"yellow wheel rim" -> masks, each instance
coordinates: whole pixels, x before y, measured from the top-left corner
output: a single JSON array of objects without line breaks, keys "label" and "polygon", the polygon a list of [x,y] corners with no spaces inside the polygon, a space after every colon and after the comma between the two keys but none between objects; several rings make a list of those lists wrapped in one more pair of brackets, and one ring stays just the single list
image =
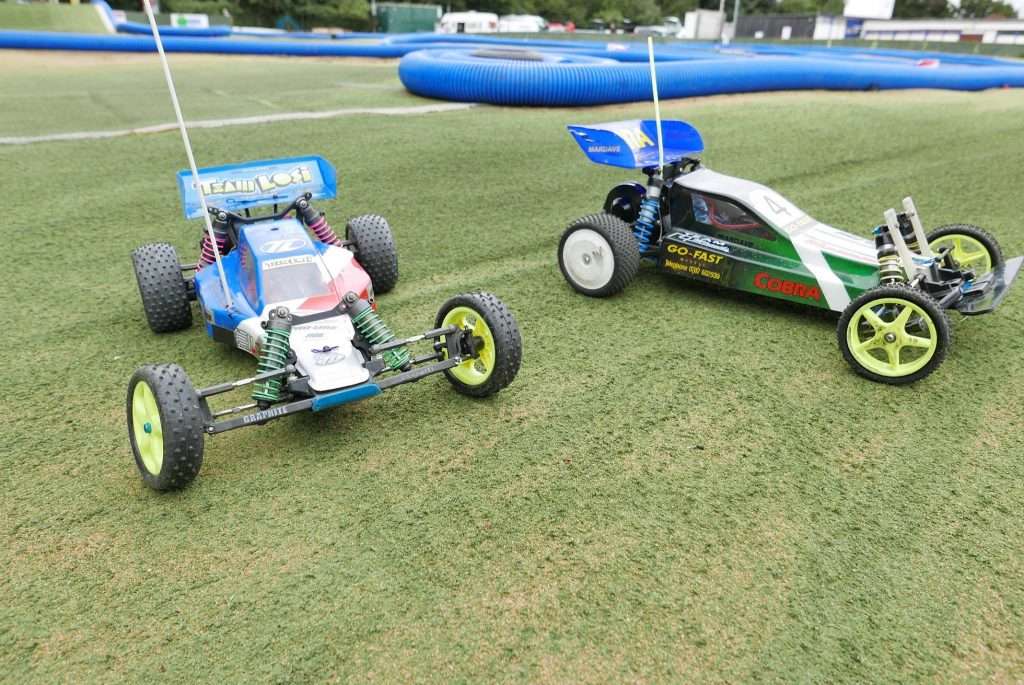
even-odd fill
[{"label": "yellow wheel rim", "polygon": [[139,381],[135,386],[132,398],[132,426],[133,436],[138,453],[143,464],[147,471],[154,475],[159,475],[162,467],[163,457],[163,450],[162,427],[159,410],[155,396],[149,384],[144,381]]},{"label": "yellow wheel rim", "polygon": [[881,298],[867,303],[857,310],[849,321],[847,331],[847,343],[851,354],[861,366],[879,375],[889,377],[900,377],[912,374],[924,367],[933,357],[938,345],[938,333],[931,316],[917,304],[900,298]]},{"label": "yellow wheel rim", "polygon": [[466,385],[475,386],[483,384],[490,378],[495,364],[496,356],[494,337],[483,316],[469,307],[461,306],[451,309],[443,319],[442,327],[455,326],[461,329],[471,329],[473,337],[478,338],[477,350],[478,358],[469,359],[450,369],[449,373],[455,378]]},{"label": "yellow wheel rim", "polygon": [[951,254],[953,258],[962,268],[971,270],[975,273],[976,277],[980,277],[992,271],[992,260],[991,255],[983,243],[969,235],[952,233],[940,237],[934,240],[929,244],[933,252],[938,253],[941,249],[951,248]]}]

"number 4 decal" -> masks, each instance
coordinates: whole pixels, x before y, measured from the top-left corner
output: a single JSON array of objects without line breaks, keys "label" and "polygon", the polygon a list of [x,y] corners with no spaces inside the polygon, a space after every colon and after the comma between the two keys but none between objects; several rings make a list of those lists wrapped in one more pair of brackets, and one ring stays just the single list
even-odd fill
[{"label": "number 4 decal", "polygon": [[770,209],[777,215],[783,215],[792,216],[790,211],[782,204],[780,204],[778,200],[782,200],[782,198],[777,196],[774,197],[770,194],[765,194],[764,198]]}]

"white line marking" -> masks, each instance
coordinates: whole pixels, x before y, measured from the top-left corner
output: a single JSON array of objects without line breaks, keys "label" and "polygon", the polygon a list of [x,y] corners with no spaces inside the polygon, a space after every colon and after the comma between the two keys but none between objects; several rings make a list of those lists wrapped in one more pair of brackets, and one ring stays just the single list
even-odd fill
[{"label": "white line marking", "polygon": [[336,81],[334,85],[351,88],[364,89],[391,90],[399,91],[403,88],[399,82],[389,83],[369,83],[349,81]]},{"label": "white line marking", "polygon": [[[387,116],[401,116],[456,111],[474,107],[476,103],[445,103],[420,106],[376,108],[350,108],[313,112],[293,112],[235,118],[192,121],[188,123],[189,129],[204,128],[216,128],[245,125],[251,125],[284,121],[314,120],[365,114],[373,114]],[[144,127],[107,131],[88,131],[50,134],[38,136],[10,137],[0,137],[0,145],[22,145],[46,142],[106,139],[131,135],[168,132],[178,128],[177,123],[163,123]]]}]

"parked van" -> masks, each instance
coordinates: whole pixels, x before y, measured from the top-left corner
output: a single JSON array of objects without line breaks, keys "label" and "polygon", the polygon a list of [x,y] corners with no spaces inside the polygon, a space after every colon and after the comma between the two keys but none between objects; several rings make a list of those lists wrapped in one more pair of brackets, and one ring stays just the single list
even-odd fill
[{"label": "parked van", "polygon": [[443,15],[437,27],[437,32],[446,34],[465,33],[495,33],[498,29],[498,16],[494,13],[470,11],[464,12],[450,12]]},{"label": "parked van", "polygon": [[505,33],[532,33],[541,32],[547,29],[547,23],[544,18],[536,15],[505,15],[500,17],[498,25],[498,32]]}]

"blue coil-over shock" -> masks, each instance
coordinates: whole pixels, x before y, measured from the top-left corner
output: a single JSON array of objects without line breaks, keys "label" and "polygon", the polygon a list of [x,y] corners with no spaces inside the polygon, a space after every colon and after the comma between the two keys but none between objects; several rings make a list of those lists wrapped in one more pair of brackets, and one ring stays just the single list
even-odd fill
[{"label": "blue coil-over shock", "polygon": [[656,175],[651,175],[646,195],[641,202],[638,216],[633,225],[633,232],[637,242],[640,253],[644,255],[651,247],[651,242],[660,218],[660,199],[663,183],[660,177]]}]

